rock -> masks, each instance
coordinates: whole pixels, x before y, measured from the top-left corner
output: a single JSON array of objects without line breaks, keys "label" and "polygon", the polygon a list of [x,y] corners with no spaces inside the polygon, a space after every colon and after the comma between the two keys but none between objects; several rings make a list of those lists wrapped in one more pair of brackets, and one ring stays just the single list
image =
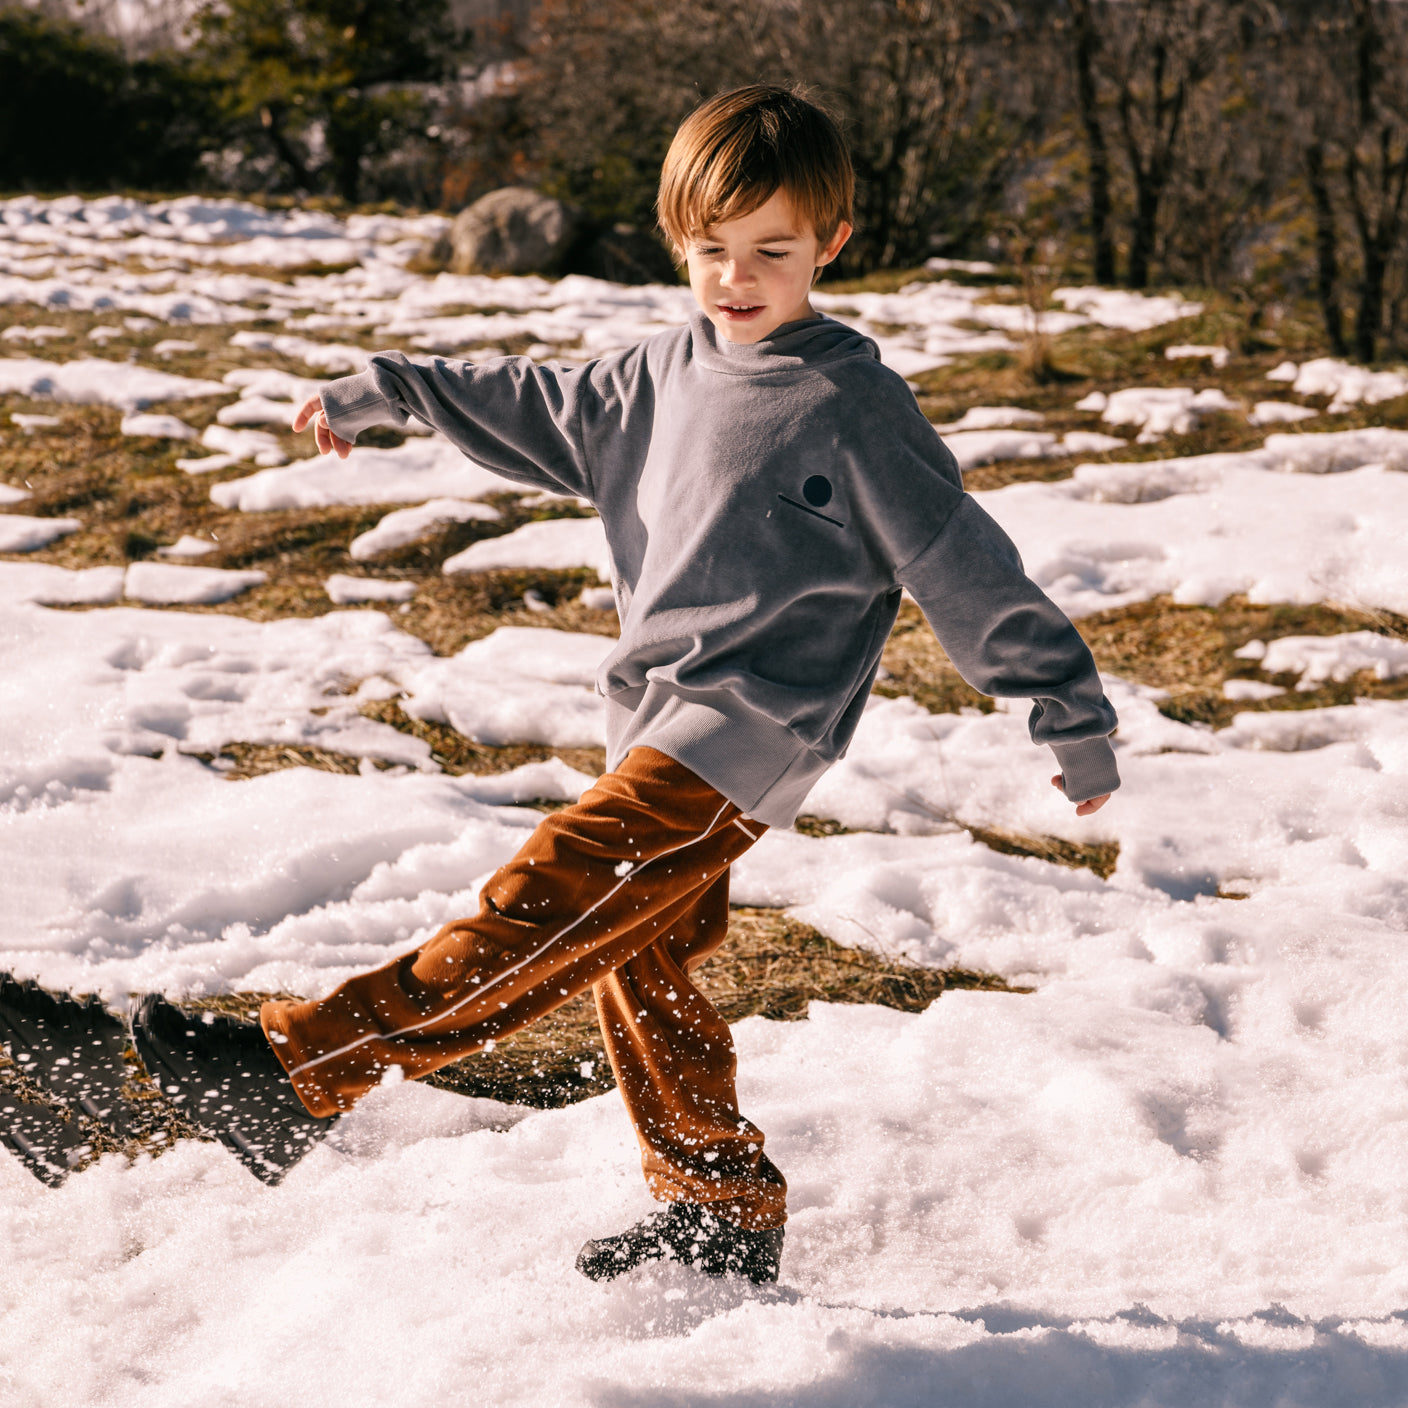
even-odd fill
[{"label": "rock", "polygon": [[595,233],[587,232],[567,260],[566,271],[626,284],[677,284],[678,280],[675,264],[665,245],[653,235],[629,224],[617,224]]},{"label": "rock", "polygon": [[526,187],[505,187],[486,195],[455,217],[450,233],[451,271],[460,274],[551,274],[559,272],[563,259],[577,235],[578,219],[571,207]]}]

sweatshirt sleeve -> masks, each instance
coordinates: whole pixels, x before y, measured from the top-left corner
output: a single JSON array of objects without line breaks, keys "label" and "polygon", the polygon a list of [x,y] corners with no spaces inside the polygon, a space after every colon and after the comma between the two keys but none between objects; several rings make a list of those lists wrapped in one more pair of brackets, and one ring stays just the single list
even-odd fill
[{"label": "sweatshirt sleeve", "polygon": [[398,351],[373,355],[365,372],[327,383],[320,392],[328,423],[336,434],[354,444],[358,434],[376,424],[405,425],[411,417],[439,431],[467,456],[511,480],[537,488],[577,495],[595,501],[582,429],[584,405],[598,399],[592,376],[593,367],[568,369],[539,366],[526,357],[507,357],[480,364],[436,357],[419,364]]},{"label": "sweatshirt sleeve", "polygon": [[1104,695],[1092,654],[1063,612],[1026,576],[1015,546],[995,521],[965,493],[935,537],[896,574],[914,597],[958,671],[969,684],[987,695],[1033,699],[1029,728],[1034,742],[1049,744],[1056,758],[1067,797],[1077,803],[1112,791],[1120,784],[1109,736],[1118,720]]}]

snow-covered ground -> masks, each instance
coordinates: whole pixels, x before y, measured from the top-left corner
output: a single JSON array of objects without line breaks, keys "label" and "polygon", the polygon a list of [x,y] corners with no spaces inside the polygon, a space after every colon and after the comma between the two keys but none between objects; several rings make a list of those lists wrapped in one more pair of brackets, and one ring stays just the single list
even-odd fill
[{"label": "snow-covered ground", "polygon": [[[825,839],[771,833],[734,870],[737,902],[781,906],[843,942],[1031,982],[1034,996],[950,992],[920,1015],[814,1003],[808,1022],[739,1024],[740,1094],[792,1188],[781,1284],[761,1290],[663,1267],[602,1288],[571,1269],[582,1239],[620,1229],[648,1209],[631,1131],[615,1094],[537,1114],[408,1084],[377,1091],[276,1190],[254,1182],[220,1146],[190,1143],[131,1167],[114,1155],[52,1192],[0,1156],[0,1398],[14,1405],[358,1404],[817,1405],[1395,1404],[1408,1402],[1408,950],[1408,702],[1241,715],[1220,733],[1164,718],[1153,690],[1111,678],[1124,787],[1105,810],[1083,821],[1049,788],[1050,760],[1027,742],[1023,709],[932,716],[910,700],[874,698],[850,752],[807,804],[855,832]],[[444,776],[423,743],[360,715],[360,701],[400,695],[407,711],[488,742],[600,743],[600,704],[589,683],[609,640],[543,629],[504,629],[446,659],[396,627],[396,607],[265,622],[135,605],[222,599],[245,574],[156,562],[78,573],[17,559],[0,563],[0,952],[15,973],[125,1001],[132,991],[325,990],[470,909],[480,881],[522,842],[537,815],[513,802],[575,796],[589,780],[557,761],[486,778]],[[312,371],[354,364],[343,338],[366,328],[423,351],[531,333],[547,357],[616,347],[681,317],[688,293],[593,282],[415,277],[403,263],[436,222],[271,214],[231,203],[0,202],[0,300],[220,325],[279,318],[282,349]],[[1273,434],[1247,454],[1086,466],[1064,482],[1015,484],[982,496],[1047,591],[1077,616],[1146,599],[1324,602],[1408,613],[1408,434]],[[485,516],[475,501],[505,485],[432,439],[263,470],[213,487],[218,503],[248,513],[340,503],[403,503],[375,532],[397,545],[434,523]],[[1020,330],[1020,311],[955,283],[829,302],[885,327],[884,352],[905,373]],[[129,412],[183,395],[156,367],[91,357],[43,371],[30,340],[10,338],[0,381],[39,400],[101,400]],[[1242,652],[1262,673],[1322,680],[1408,673],[1404,643],[1359,632],[1265,641]],[[598,564],[605,548],[594,520],[569,517],[477,544],[446,567]],[[302,744],[365,758],[356,777],[299,768],[233,783],[192,757],[230,742]],[[989,851],[963,825],[1121,845],[1112,878]],[[1101,290],[1060,290],[1068,317],[1134,328],[1187,314],[1187,305]],[[218,383],[245,428],[307,389],[297,376],[238,374]],[[1051,443],[1030,418],[985,407],[953,432]],[[22,485],[6,485],[0,552],[36,549]],[[1308,364],[1287,374],[1349,402],[1379,391]],[[350,264],[285,283],[234,269]],[[343,575],[327,585],[344,602],[367,590]],[[1166,398],[1157,414],[1197,413],[1189,398]],[[187,438],[180,422],[131,432]]]}]

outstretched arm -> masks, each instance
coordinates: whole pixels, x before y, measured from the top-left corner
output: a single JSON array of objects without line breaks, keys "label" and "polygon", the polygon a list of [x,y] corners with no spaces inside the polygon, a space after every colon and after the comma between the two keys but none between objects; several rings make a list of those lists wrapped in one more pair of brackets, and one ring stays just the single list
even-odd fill
[{"label": "outstretched arm", "polygon": [[633,371],[629,353],[582,368],[543,367],[524,357],[505,357],[478,364],[437,357],[415,362],[399,352],[375,354],[364,372],[323,385],[315,408],[311,400],[299,413],[301,423],[313,426],[320,452],[345,455],[363,430],[377,424],[404,425],[413,418],[437,430],[469,457],[507,478],[540,489],[595,499],[586,441],[589,430],[613,419]]},{"label": "outstretched arm", "polygon": [[1053,782],[1086,816],[1101,807],[1120,783],[1108,736],[1118,721],[1103,691],[1091,653],[1068,619],[1025,574],[1014,544],[972,498],[964,494],[941,531],[898,575],[920,606],[959,673],[975,688],[988,695],[1032,699],[1029,726],[1033,740],[1050,746],[1062,771]]}]

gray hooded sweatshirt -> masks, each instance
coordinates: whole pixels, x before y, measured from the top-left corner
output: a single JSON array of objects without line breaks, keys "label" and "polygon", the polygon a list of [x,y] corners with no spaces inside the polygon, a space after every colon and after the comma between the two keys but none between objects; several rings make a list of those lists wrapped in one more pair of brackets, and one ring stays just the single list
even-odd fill
[{"label": "gray hooded sweatshirt", "polygon": [[365,372],[323,386],[322,401],[331,429],[349,442],[371,425],[416,419],[436,428],[471,458],[518,483],[584,497],[600,512],[610,550],[622,637],[596,677],[607,704],[608,766],[616,767],[632,746],[649,745],[680,762],[753,817],[771,826],[789,826],[818,777],[844,753],[861,715],[906,587],[964,679],[984,694],[1032,699],[1031,736],[1051,746],[1073,802],[1106,793],[1120,785],[1108,736],[1117,723],[1087,648],[1063,613],[1026,577],[1013,543],[963,489],[960,471],[903,380],[881,363],[874,343],[844,324],[822,318],[787,324],[758,344],[730,344],[698,313],[689,324],[578,368],[546,367],[516,356],[476,365],[436,357],[422,366],[397,353],[376,354]]}]

